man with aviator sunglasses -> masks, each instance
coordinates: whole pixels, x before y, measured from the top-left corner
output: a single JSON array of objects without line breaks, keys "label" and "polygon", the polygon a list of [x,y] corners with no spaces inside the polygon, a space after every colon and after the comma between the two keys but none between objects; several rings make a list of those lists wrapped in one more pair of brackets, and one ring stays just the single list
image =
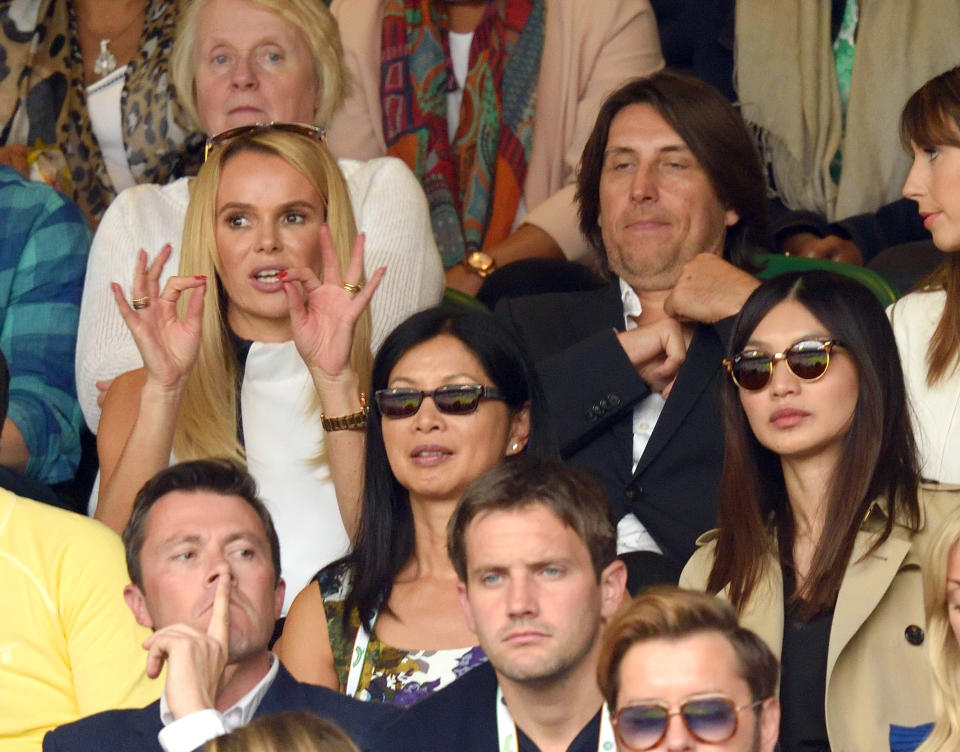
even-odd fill
[{"label": "man with aviator sunglasses", "polygon": [[598,680],[613,719],[619,752],[674,751],[697,752],[772,752],[776,747],[781,711],[776,695],[779,671],[778,661],[764,641],[753,632],[738,625],[736,613],[728,603],[708,594],[659,586],[648,590],[620,612],[606,630],[599,660]]}]

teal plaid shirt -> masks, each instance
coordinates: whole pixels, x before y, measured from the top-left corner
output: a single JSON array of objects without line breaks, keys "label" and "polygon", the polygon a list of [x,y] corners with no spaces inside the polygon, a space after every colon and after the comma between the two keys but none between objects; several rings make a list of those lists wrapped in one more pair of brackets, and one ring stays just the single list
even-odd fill
[{"label": "teal plaid shirt", "polygon": [[8,417],[19,427],[30,454],[25,474],[47,484],[72,479],[79,460],[82,416],[76,397],[74,362],[80,301],[91,234],[86,218],[75,204],[46,184],[28,181],[11,168],[0,166],[0,349],[7,360],[10,376]]}]

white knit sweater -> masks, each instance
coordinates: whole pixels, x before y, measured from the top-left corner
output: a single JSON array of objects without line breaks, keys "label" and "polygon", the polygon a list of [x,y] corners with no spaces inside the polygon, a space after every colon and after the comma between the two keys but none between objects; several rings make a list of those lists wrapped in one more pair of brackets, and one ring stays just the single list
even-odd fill
[{"label": "white knit sweater", "polygon": [[[100,417],[95,383],[143,366],[139,352],[116,307],[109,285],[118,281],[129,298],[138,250],[144,248],[152,258],[166,242],[172,245],[172,254],[163,271],[160,286],[178,270],[184,221],[189,198],[188,177],[163,186],[144,184],[122,191],[107,210],[95,235],[89,257],[81,306],[76,356],[77,394],[88,426],[96,434]],[[409,315],[439,302],[444,288],[444,272],[432,233],[427,201],[414,175],[399,159],[379,158],[363,162],[345,159],[337,161],[347,181],[358,230],[366,234],[364,266],[368,276],[381,265],[388,269],[371,302],[372,348],[375,352],[388,334]]]}]

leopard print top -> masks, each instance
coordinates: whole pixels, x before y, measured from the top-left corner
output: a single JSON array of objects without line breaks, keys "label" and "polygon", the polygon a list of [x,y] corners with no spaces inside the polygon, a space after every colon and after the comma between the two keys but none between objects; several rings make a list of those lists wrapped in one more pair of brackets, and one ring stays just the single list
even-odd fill
[{"label": "leopard print top", "polygon": [[[70,0],[0,0],[0,144],[56,145],[63,153],[71,173],[74,199],[91,219],[97,222],[117,192],[112,185],[88,117],[82,59],[76,36],[76,20]],[[143,29],[138,52],[127,67],[121,101],[122,130],[130,168],[137,181],[162,184],[185,175],[194,175],[202,161],[203,137],[177,102],[169,73],[168,62],[180,9],[186,0],[147,0]]]}]

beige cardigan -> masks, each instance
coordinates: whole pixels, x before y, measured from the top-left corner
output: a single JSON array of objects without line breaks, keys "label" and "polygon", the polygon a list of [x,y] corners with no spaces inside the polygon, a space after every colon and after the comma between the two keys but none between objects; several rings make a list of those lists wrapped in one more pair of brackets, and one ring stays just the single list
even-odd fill
[{"label": "beige cardigan", "polygon": [[[523,197],[529,211],[524,220],[550,234],[568,258],[576,259],[587,253],[588,245],[579,230],[574,185],[577,165],[601,104],[607,94],[631,77],[648,74],[663,67],[656,21],[648,0],[546,0],[545,40],[538,81],[532,152]],[[346,64],[353,80],[351,90],[329,125],[329,144],[337,157],[365,160],[386,155],[380,96],[381,23],[383,0],[334,0],[331,9],[339,24]]]},{"label": "beige cardigan", "polygon": [[[960,486],[939,487],[935,484],[920,485],[921,528],[915,533],[897,524],[886,541],[866,559],[859,561],[871,544],[885,513],[883,504],[875,503],[856,537],[853,553],[838,595],[829,638],[825,700],[826,724],[832,752],[859,752],[889,749],[889,725],[914,726],[934,721],[933,690],[926,644],[914,645],[905,637],[908,626],[926,628],[920,567],[927,548],[945,516],[960,505]],[[781,651],[784,621],[783,583],[780,565],[772,555],[740,618],[741,624],[761,635],[778,657]],[[716,530],[700,536],[701,547],[694,553],[681,574],[680,586],[704,591],[714,556]]]}]

